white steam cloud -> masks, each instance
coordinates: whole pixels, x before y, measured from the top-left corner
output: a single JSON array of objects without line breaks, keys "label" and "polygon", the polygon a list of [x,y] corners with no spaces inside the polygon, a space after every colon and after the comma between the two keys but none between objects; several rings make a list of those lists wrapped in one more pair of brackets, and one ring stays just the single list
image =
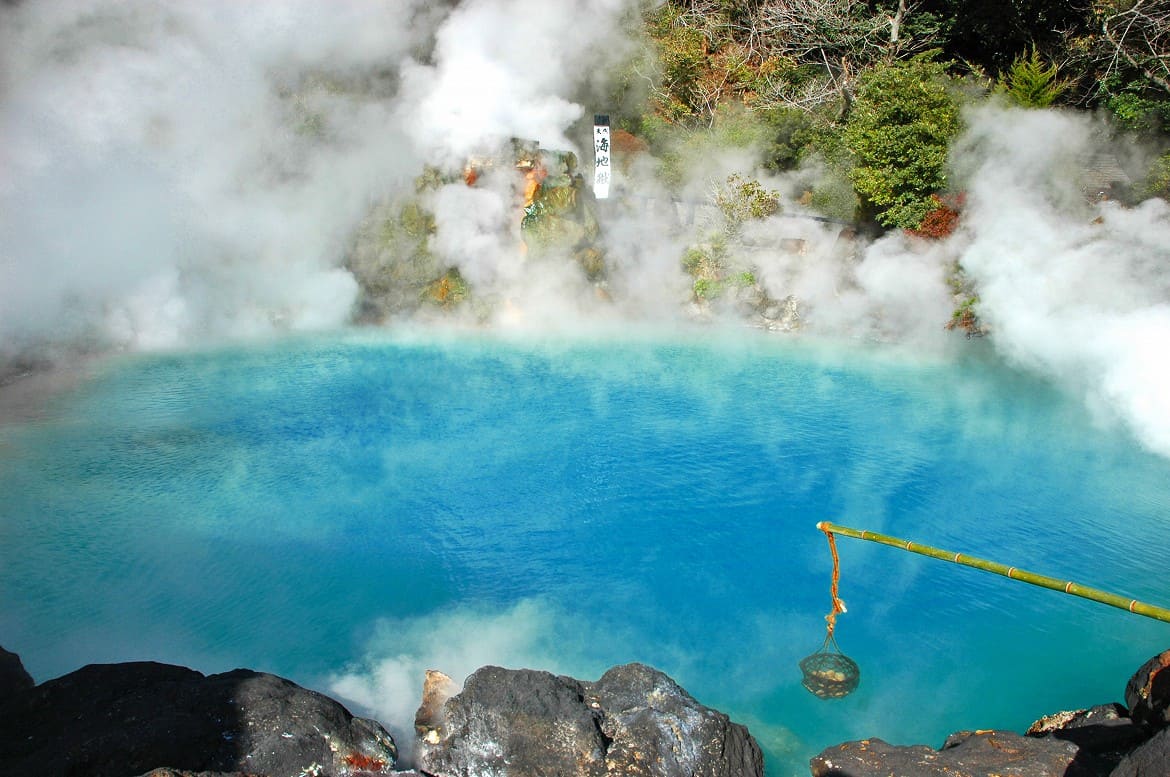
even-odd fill
[{"label": "white steam cloud", "polygon": [[[757,614],[745,619],[734,632],[703,635],[700,648],[682,646],[666,629],[648,643],[643,633],[613,619],[586,617],[540,596],[497,608],[463,606],[416,617],[379,619],[360,660],[319,684],[331,695],[385,724],[401,749],[402,765],[411,765],[415,738],[412,721],[420,705],[426,670],[434,669],[449,675],[458,687],[480,667],[531,668],[593,681],[614,665],[641,660],[666,672],[704,703],[715,705],[743,723],[739,710],[729,710],[727,704],[733,698],[758,700],[776,692],[777,688],[796,685],[797,677],[781,673],[761,677],[760,665],[795,667],[808,632],[804,614],[797,612]],[[775,723],[752,721],[752,731],[773,753],[796,752],[800,743],[792,732]],[[712,654],[722,657],[715,668],[711,665]]]},{"label": "white steam cloud", "polygon": [[[1091,201],[1095,192],[1086,193],[1085,168],[1106,148],[1103,129],[1087,116],[1048,111],[1003,110],[991,107],[970,115],[970,128],[957,157],[968,199],[963,233],[954,242],[959,258],[980,289],[979,315],[992,327],[995,347],[1014,363],[1045,375],[1082,394],[1091,410],[1104,420],[1120,419],[1153,451],[1170,457],[1170,367],[1160,352],[1170,339],[1170,206],[1158,198],[1128,209],[1110,200]],[[1114,149],[1112,156],[1124,162],[1126,149]]]},{"label": "white steam cloud", "polygon": [[[368,643],[363,661],[326,681],[329,692],[362,708],[387,725],[400,747],[409,748],[414,739],[413,720],[421,698],[426,669],[443,671],[460,685],[473,671],[487,665],[521,668],[537,667],[555,673],[586,677],[609,668],[593,666],[580,650],[590,642],[580,638],[580,625],[552,605],[538,600],[524,600],[492,614],[466,608],[410,619],[382,619],[377,623],[375,633]],[[403,756],[409,763],[410,753],[404,750]]]},{"label": "white steam cloud", "polygon": [[397,143],[391,103],[378,99],[378,88],[351,88],[347,80],[380,68],[388,73],[411,45],[402,22],[412,14],[409,4],[289,2],[285,3],[36,2],[5,9],[0,27],[0,72],[4,73],[0,111],[0,334],[5,352],[71,336],[130,346],[168,345],[210,336],[340,324],[348,319],[357,284],[337,266],[353,220],[377,190],[413,171],[407,144]]},{"label": "white steam cloud", "polygon": [[[606,109],[607,73],[633,51],[631,0],[467,0],[432,4],[416,0],[290,0],[283,2],[112,0],[39,0],[0,8],[0,362],[65,343],[83,348],[163,347],[291,329],[335,327],[353,321],[361,289],[346,265],[356,234],[375,207],[414,194],[413,181],[427,163],[455,173],[470,154],[492,153],[514,136],[577,152],[588,175],[588,115]],[[758,284],[748,314],[788,306],[812,332],[940,345],[954,301],[946,279],[957,259],[980,289],[979,312],[1006,358],[1074,389],[1102,419],[1121,419],[1152,450],[1170,456],[1170,369],[1159,354],[1170,333],[1170,212],[1161,199],[1133,207],[1087,200],[1076,174],[1105,142],[1098,126],[1086,116],[990,107],[969,114],[969,130],[957,147],[955,182],[968,195],[961,231],[948,241],[929,244],[894,232],[868,246],[835,224],[811,219],[796,201],[809,172],[762,182],[785,193],[784,214],[747,226],[728,251],[731,264],[752,272]],[[436,224],[429,248],[444,268],[457,266],[483,305],[470,314],[479,321],[543,328],[638,319],[660,322],[688,321],[692,279],[679,265],[684,250],[709,238],[710,206],[683,214],[654,179],[654,159],[627,158],[612,201],[598,204],[607,280],[598,287],[570,257],[529,258],[520,249],[517,180],[513,170],[489,172],[474,190],[455,182],[424,196]],[[742,150],[693,160],[687,198],[699,200],[730,172],[758,175]],[[732,321],[743,322],[744,299],[723,299]]]},{"label": "white steam cloud", "polygon": [[405,121],[416,144],[435,164],[460,165],[471,154],[494,150],[494,143],[514,137],[537,141],[544,147],[573,150],[575,143],[565,134],[567,128],[584,114],[584,108],[569,97],[588,81],[591,71],[605,71],[611,57],[623,53],[625,36],[618,25],[628,0],[573,0],[551,3],[540,0],[470,0],[455,7],[438,32],[433,64],[410,63],[404,70],[403,102],[409,113]]},{"label": "white steam cloud", "polygon": [[[598,46],[598,37],[615,35],[620,2],[594,0],[567,5],[518,0],[435,4],[412,0],[296,0],[278,3],[49,0],[0,9],[0,359],[68,340],[96,346],[158,347],[276,330],[338,326],[351,320],[359,286],[343,265],[349,240],[372,204],[409,185],[425,161],[451,163],[473,149],[494,148],[514,134],[564,148],[566,129],[584,110],[563,95],[589,82],[589,58],[615,47]],[[483,218],[511,203],[467,203],[443,222],[443,234],[456,242],[472,229],[458,220]],[[476,256],[483,274],[493,272],[503,251],[484,257],[465,244],[462,256]]]}]

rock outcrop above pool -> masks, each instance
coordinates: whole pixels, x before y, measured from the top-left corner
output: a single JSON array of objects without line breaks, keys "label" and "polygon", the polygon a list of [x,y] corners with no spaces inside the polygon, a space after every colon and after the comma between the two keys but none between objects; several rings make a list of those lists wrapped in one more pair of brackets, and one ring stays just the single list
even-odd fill
[{"label": "rock outcrop above pool", "polygon": [[594,683],[538,671],[483,667],[471,675],[457,694],[432,672],[428,677],[428,691],[415,722],[420,738],[416,764],[421,771],[442,777],[558,775],[588,777],[623,774],[632,777],[762,777],[763,760],[760,748],[744,726],[731,722],[727,716],[700,704],[668,676],[646,665],[634,663],[612,668]]},{"label": "rock outcrop above pool", "polygon": [[1023,777],[1170,777],[1170,650],[1148,660],[1131,678],[1125,690],[1125,706],[1116,703],[1048,716],[1034,723],[1024,735],[1002,730],[962,732],[951,735],[939,750],[924,746],[893,746],[879,739],[854,741],[827,748],[810,761],[813,777],[984,777],[988,775],[1019,775]]},{"label": "rock outcrop above pool", "polygon": [[379,723],[351,715],[340,703],[277,676],[242,669],[208,676],[184,667],[148,662],[89,665],[62,677],[0,697],[0,775],[87,775],[93,777],[130,777],[159,769],[156,775],[206,772],[251,774],[287,777],[392,773],[397,757],[395,742]]}]

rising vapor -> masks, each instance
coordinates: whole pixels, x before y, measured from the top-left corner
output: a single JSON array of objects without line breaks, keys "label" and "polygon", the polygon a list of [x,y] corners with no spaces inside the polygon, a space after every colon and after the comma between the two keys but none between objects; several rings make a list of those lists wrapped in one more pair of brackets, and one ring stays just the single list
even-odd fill
[{"label": "rising vapor", "polygon": [[1011,110],[989,107],[970,115],[970,128],[956,152],[956,163],[969,196],[963,233],[955,239],[957,256],[980,289],[979,315],[992,326],[994,346],[1011,362],[1050,378],[1083,396],[1089,408],[1104,421],[1120,419],[1153,451],[1170,457],[1170,368],[1161,354],[1170,338],[1170,208],[1164,200],[1153,198],[1131,209],[1087,191],[1083,172],[1094,156],[1104,152],[1123,159],[1135,150],[1109,146],[1104,128],[1089,116],[1053,111]]},{"label": "rising vapor", "polygon": [[[514,136],[583,155],[590,117],[613,93],[608,75],[636,52],[630,0],[469,0],[436,4],[413,0],[294,0],[278,3],[45,0],[0,8],[0,362],[50,353],[185,346],[217,339],[351,324],[362,289],[347,263],[368,215],[398,198],[419,196],[435,219],[431,251],[496,306],[475,321],[544,328],[557,321],[572,327],[623,320],[688,321],[692,279],[679,266],[684,249],[707,238],[704,211],[681,219],[647,157],[629,160],[614,199],[598,210],[608,271],[605,289],[595,288],[571,261],[527,259],[520,249],[515,180],[501,175],[471,190],[457,180],[416,196],[413,181],[428,164],[455,176],[469,155],[497,152]],[[760,294],[791,306],[808,332],[939,345],[954,301],[946,281],[957,260],[980,289],[979,310],[1004,358],[1077,390],[1100,417],[1122,419],[1149,448],[1170,456],[1170,371],[1158,354],[1170,334],[1170,215],[1160,199],[1130,209],[1110,201],[1089,203],[1073,174],[1102,140],[1087,117],[985,106],[968,115],[968,133],[957,146],[955,179],[969,196],[962,229],[946,243],[928,243],[893,232],[870,244],[843,235],[841,226],[803,219],[795,177],[761,178],[785,194],[784,214],[750,225],[729,249],[731,263],[753,270]],[[743,150],[695,158],[685,196],[699,199],[729,173],[760,174]]]},{"label": "rising vapor", "polygon": [[0,95],[0,358],[71,341],[87,347],[160,347],[293,328],[338,326],[348,320],[358,287],[339,262],[354,224],[373,199],[415,174],[418,165],[402,132],[395,97],[401,62],[427,43],[432,21],[424,3],[75,2],[30,2],[0,11]]}]

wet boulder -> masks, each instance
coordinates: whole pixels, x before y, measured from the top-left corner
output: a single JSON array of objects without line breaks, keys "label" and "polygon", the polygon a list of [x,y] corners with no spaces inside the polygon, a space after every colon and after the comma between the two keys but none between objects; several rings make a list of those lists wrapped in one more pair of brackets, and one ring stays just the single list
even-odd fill
[{"label": "wet boulder", "polygon": [[[257,777],[257,775],[243,772],[210,772],[204,771],[198,772],[168,768],[158,768],[144,774],[139,777]],[[412,770],[396,771],[389,773],[395,777],[424,777],[419,772]],[[355,769],[347,773],[354,777],[361,777],[370,773]],[[303,777],[313,777],[310,773]]]},{"label": "wet boulder", "polygon": [[415,717],[415,731],[420,738],[430,737],[432,744],[438,741],[438,728],[443,706],[449,698],[459,692],[459,688],[451,677],[437,670],[426,670],[422,698]]},{"label": "wet boulder", "polygon": [[196,772],[188,770],[181,770],[169,768],[154,769],[140,776],[141,777],[256,777],[243,772],[214,772],[204,771]]},{"label": "wet boulder", "polygon": [[480,775],[605,775],[605,745],[599,726],[599,714],[583,703],[583,685],[574,679],[534,670],[511,670],[490,666],[479,669],[465,681],[463,690],[447,699],[438,711],[429,711],[429,727],[421,709],[416,721],[422,735],[416,754],[417,766],[425,772],[444,777]]},{"label": "wet boulder", "polygon": [[1116,703],[1049,715],[1035,722],[1024,736],[1002,731],[960,732],[951,736],[939,751],[925,746],[893,746],[877,738],[851,742],[825,749],[810,762],[813,777],[944,777],[972,777],[996,774],[1041,777],[1052,774],[1067,777],[1170,777],[1170,650],[1148,660],[1128,681],[1125,697],[1128,708]]},{"label": "wet boulder", "polygon": [[1165,728],[1124,757],[1115,769],[1110,773],[1108,777],[1167,777],[1170,773],[1170,728]]},{"label": "wet boulder", "polygon": [[1050,737],[1071,742],[1077,745],[1080,751],[1077,759],[1078,765],[1095,774],[1109,774],[1125,755],[1148,738],[1148,731],[1131,719],[1123,706],[1113,703],[1082,710],[1060,712],[1046,716],[1032,724],[1026,733],[1033,737]]},{"label": "wet boulder", "polygon": [[763,759],[759,746],[744,726],[734,723],[725,715],[700,704],[668,676],[643,664],[633,663],[612,668],[586,690],[590,706],[602,712],[601,729],[608,742],[607,765],[611,774],[634,775],[689,775],[714,777],[720,775],[743,777],[763,774]]},{"label": "wet boulder", "polygon": [[1125,701],[1133,720],[1154,730],[1163,728],[1170,724],[1170,649],[1146,661],[1128,681],[1125,692]]},{"label": "wet boulder", "polygon": [[546,672],[483,667],[468,678],[462,691],[447,698],[437,710],[432,707],[416,719],[420,736],[417,761],[421,771],[441,777],[466,777],[485,774],[513,777],[536,775],[640,775],[662,777],[677,775],[751,777],[763,774],[762,752],[745,727],[731,722],[726,715],[701,705],[665,674],[639,663],[612,668],[596,682],[586,682]]},{"label": "wet boulder", "polygon": [[322,777],[359,772],[390,773],[398,755],[390,735],[377,722],[354,717],[341,704],[280,677],[241,669],[209,676],[184,667],[148,662],[88,666],[25,691],[0,710],[0,761],[11,774],[139,775],[162,767],[191,772],[244,772],[286,777],[314,774]]},{"label": "wet boulder", "polygon": [[888,777],[893,774],[908,777],[983,777],[996,774],[1035,777],[1086,777],[1094,772],[1079,771],[1075,765],[1080,748],[1072,742],[1051,738],[1027,737],[1004,731],[959,732],[951,736],[940,751],[924,746],[895,746],[878,739],[854,741],[825,749],[809,762],[813,777]]}]

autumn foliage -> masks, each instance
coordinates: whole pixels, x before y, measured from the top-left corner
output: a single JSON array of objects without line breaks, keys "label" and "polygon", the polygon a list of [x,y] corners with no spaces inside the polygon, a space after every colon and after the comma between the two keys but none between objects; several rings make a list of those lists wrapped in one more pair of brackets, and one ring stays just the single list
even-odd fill
[{"label": "autumn foliage", "polygon": [[953,234],[958,225],[962,208],[965,202],[965,195],[961,194],[944,198],[934,193],[931,197],[935,207],[928,212],[917,229],[906,230],[908,234],[922,238],[938,240],[944,239]]}]

